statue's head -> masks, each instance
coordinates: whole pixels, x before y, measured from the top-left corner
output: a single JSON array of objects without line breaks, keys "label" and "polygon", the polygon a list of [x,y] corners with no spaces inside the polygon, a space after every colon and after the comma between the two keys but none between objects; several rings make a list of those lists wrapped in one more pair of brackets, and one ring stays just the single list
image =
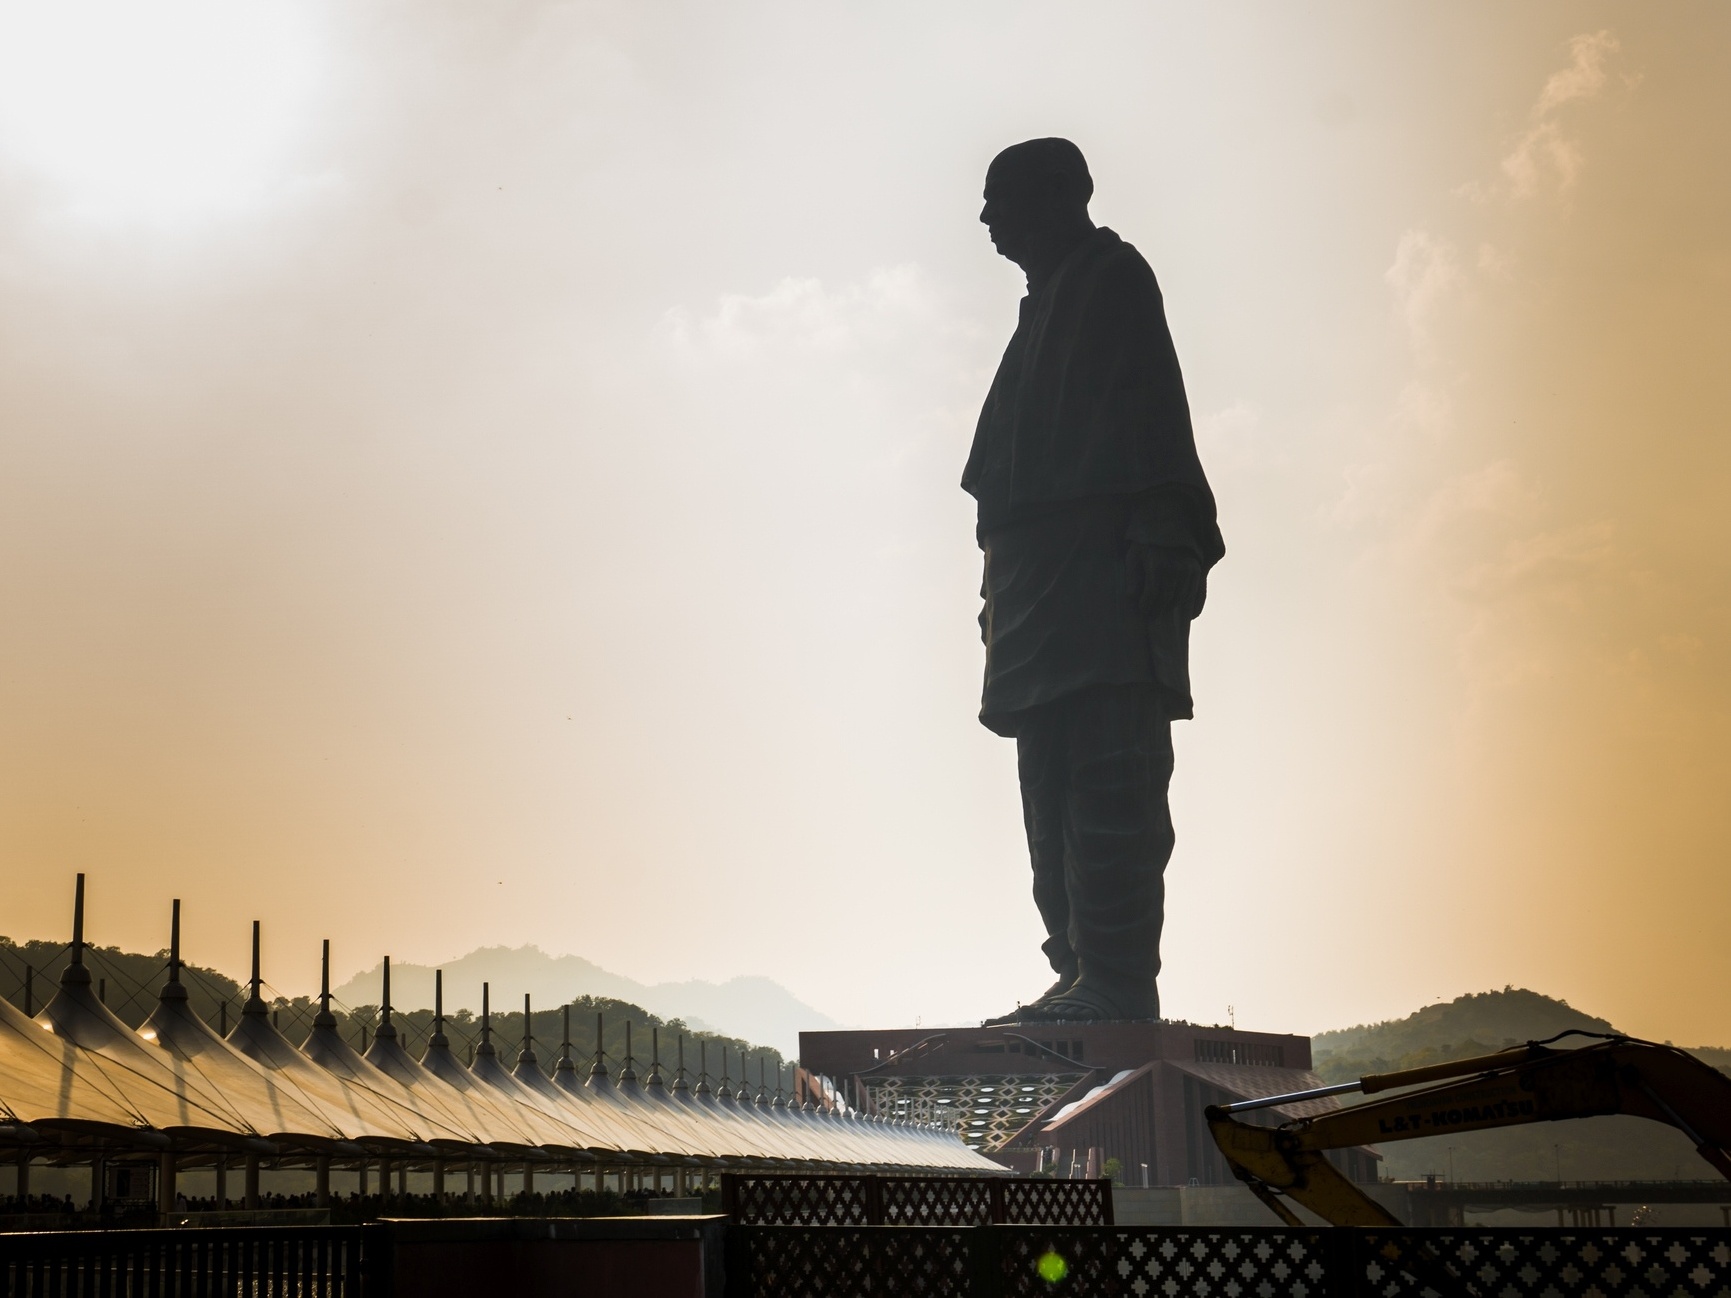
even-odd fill
[{"label": "statue's head", "polygon": [[1086,161],[1078,147],[1069,140],[1051,137],[1025,141],[999,152],[988,168],[980,217],[1000,254],[1027,268],[1031,259],[1038,259],[1055,240],[1066,240],[1092,227],[1086,211],[1094,188]]}]

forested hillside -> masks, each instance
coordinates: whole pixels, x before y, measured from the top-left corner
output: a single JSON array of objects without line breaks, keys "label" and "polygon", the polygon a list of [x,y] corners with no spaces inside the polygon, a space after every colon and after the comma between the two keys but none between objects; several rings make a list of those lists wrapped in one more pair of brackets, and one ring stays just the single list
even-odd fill
[{"label": "forested hillside", "polygon": [[[1605,1117],[1384,1144],[1384,1174],[1405,1180],[1433,1173],[1465,1181],[1492,1180],[1711,1179],[1714,1175],[1681,1133],[1641,1118]],[[1426,1007],[1404,1018],[1321,1033],[1313,1038],[1314,1069],[1330,1083],[1483,1054],[1531,1040],[1542,1040],[1571,1029],[1599,1033],[1616,1031],[1608,1021],[1531,990],[1508,987]],[[1691,1052],[1722,1070],[1731,1064],[1731,1049],[1704,1047]]]},{"label": "forested hillside", "polygon": [[[629,1049],[640,1076],[647,1074],[657,1031],[664,1074],[670,1081],[677,1062],[679,1037],[686,1038],[685,1065],[692,1080],[706,1059],[712,1084],[725,1074],[736,1086],[741,1078],[741,1057],[749,1051],[748,1080],[755,1090],[761,1061],[766,1082],[773,1090],[776,1069],[784,1062],[780,1052],[725,1035],[690,1029],[680,1019],[655,1016],[632,1002],[584,995],[569,1003],[573,1055],[586,1070],[594,1059],[598,1013],[602,1016],[608,1070],[617,1073]],[[84,961],[109,1009],[134,1028],[150,1015],[166,975],[167,950],[150,955],[87,946]],[[46,942],[17,943],[0,936],[0,995],[24,1009],[26,968],[34,970],[32,1008],[38,1010],[53,994],[68,958],[66,945]],[[243,986],[215,970],[184,964],[181,978],[195,1012],[216,1030],[233,1025],[247,997]],[[306,1036],[317,1008],[314,999],[276,996],[267,983],[263,996],[284,1035],[298,1044]],[[564,1012],[559,1005],[534,1007],[533,1048],[543,1069],[548,1071],[561,1046]],[[513,1065],[524,1043],[524,1017],[519,999],[514,1010],[507,1002],[491,1015],[493,1045]],[[361,1046],[378,1022],[379,1006],[332,1004],[344,1037]],[[457,1010],[447,1021],[446,1033],[454,1050],[466,1060],[480,1036],[479,1018],[467,1010]],[[432,1028],[430,1009],[392,1015],[402,1040],[418,1057]]]},{"label": "forested hillside", "polygon": [[1586,1014],[1561,1001],[1527,990],[1508,987],[1502,990],[1466,995],[1449,1002],[1427,1006],[1406,1018],[1319,1033],[1312,1039],[1316,1070],[1332,1082],[1481,1054],[1530,1040],[1541,1040],[1571,1029],[1608,1034],[1615,1030],[1608,1021]]}]

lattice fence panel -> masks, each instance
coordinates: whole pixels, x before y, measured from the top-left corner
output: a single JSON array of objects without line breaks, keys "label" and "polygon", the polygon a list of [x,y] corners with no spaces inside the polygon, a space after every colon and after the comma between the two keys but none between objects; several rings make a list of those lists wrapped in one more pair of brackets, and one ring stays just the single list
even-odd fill
[{"label": "lattice fence panel", "polygon": [[733,1180],[731,1210],[734,1221],[747,1225],[802,1226],[863,1226],[870,1222],[867,1182],[863,1177],[740,1177]]},{"label": "lattice fence panel", "polygon": [[906,1178],[882,1177],[880,1182],[881,1222],[886,1225],[969,1226],[990,1224],[992,1220],[992,1184],[982,1179]]},{"label": "lattice fence panel", "polygon": [[1681,1228],[1602,1230],[1438,1230],[1360,1233],[1358,1263],[1364,1269],[1363,1293],[1381,1298],[1452,1298],[1458,1294],[1494,1295],[1498,1298],[1652,1298],[1682,1294],[1692,1298],[1731,1298],[1731,1235],[1724,1231]]},{"label": "lattice fence panel", "polygon": [[734,1298],[940,1298],[971,1298],[969,1249],[966,1231],[913,1228],[830,1228],[818,1231],[795,1227],[733,1228],[728,1263],[728,1294]]},{"label": "lattice fence panel", "polygon": [[1003,1221],[1007,1224],[1030,1225],[1100,1225],[1109,1223],[1109,1186],[1104,1180],[1030,1180],[1016,1179],[1003,1182]]},{"label": "lattice fence panel", "polygon": [[1068,1230],[1027,1228],[998,1230],[1003,1298],[1155,1298],[1320,1298],[1328,1293],[1329,1250],[1324,1231],[1128,1228]]},{"label": "lattice fence panel", "polygon": [[724,1177],[724,1208],[738,1225],[791,1226],[971,1226],[991,1224],[1077,1226],[1110,1224],[1110,1187],[1104,1180],[1070,1181],[1040,1179],[873,1176],[728,1176]]}]

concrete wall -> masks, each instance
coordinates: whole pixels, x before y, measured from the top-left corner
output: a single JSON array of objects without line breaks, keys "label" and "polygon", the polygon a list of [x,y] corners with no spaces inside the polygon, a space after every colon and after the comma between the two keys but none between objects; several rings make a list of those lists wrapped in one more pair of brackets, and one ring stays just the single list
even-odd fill
[{"label": "concrete wall", "polygon": [[399,1298],[474,1298],[475,1294],[559,1295],[563,1298],[722,1298],[724,1219],[719,1217],[668,1217],[647,1218],[394,1220],[386,1223],[391,1243],[392,1292]]}]

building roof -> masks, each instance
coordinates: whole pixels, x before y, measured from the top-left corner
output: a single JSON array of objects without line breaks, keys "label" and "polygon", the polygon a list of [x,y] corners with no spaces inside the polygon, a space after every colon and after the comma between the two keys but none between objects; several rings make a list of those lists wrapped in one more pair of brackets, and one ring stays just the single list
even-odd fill
[{"label": "building roof", "polygon": [[[1241,1100],[1255,1099],[1319,1088],[1326,1084],[1312,1071],[1260,1065],[1245,1065],[1169,1060],[1170,1065]],[[1267,1112],[1289,1119],[1313,1117],[1342,1107],[1337,1097],[1330,1096],[1271,1107]]]},{"label": "building roof", "polygon": [[204,1152],[268,1142],[287,1157],[375,1154],[526,1159],[561,1164],[637,1161],[998,1173],[1005,1170],[966,1145],[952,1128],[862,1115],[833,1098],[834,1108],[818,1109],[696,1092],[631,1079],[615,1083],[601,1070],[582,1083],[564,1052],[548,1077],[525,1048],[514,1070],[486,1049],[467,1067],[443,1043],[442,1033],[418,1060],[383,1023],[364,1056],[342,1041],[328,1013],[298,1048],[279,1033],[258,997],[256,938],[253,1000],[231,1033],[219,1036],[192,1010],[179,983],[178,920],[167,982],[149,1019],[135,1032],[102,1004],[81,961],[81,912],[74,929],[73,957],[53,998],[34,1020],[0,999],[0,1144],[84,1144]]},{"label": "building roof", "polygon": [[1092,1087],[1076,1100],[1065,1103],[1055,1110],[1051,1116],[1043,1120],[1040,1129],[1045,1135],[1055,1132],[1074,1119],[1079,1119],[1098,1105],[1109,1101],[1159,1066],[1160,1061],[1154,1061],[1139,1068],[1121,1070],[1106,1081]]}]

